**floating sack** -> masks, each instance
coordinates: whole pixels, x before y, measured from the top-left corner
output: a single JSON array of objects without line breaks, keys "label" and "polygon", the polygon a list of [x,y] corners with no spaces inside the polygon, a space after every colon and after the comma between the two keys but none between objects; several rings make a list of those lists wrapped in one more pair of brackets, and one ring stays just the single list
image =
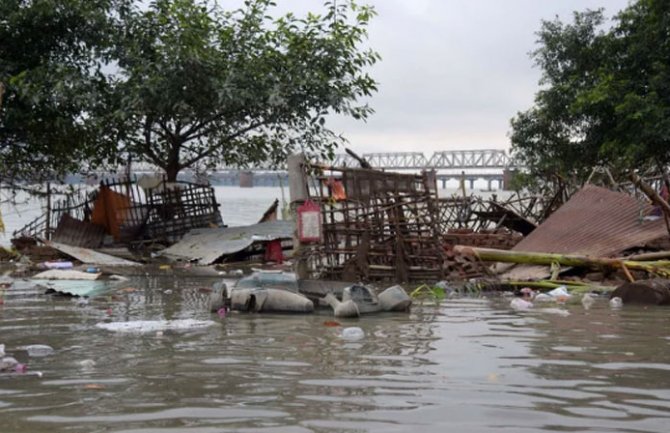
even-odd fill
[{"label": "floating sack", "polygon": [[360,313],[363,314],[381,311],[378,299],[374,292],[366,286],[355,284],[344,289],[342,295],[342,302],[353,301],[357,306]]},{"label": "floating sack", "polygon": [[568,300],[571,296],[571,294],[566,290],[568,289],[564,286],[560,286],[548,292],[548,295],[552,297],[556,300],[560,302],[564,302]]},{"label": "floating sack", "polygon": [[412,304],[412,300],[402,287],[397,285],[385,289],[378,297],[379,307],[384,311],[407,311]]},{"label": "floating sack", "polygon": [[357,305],[353,300],[349,300],[341,302],[331,293],[326,295],[325,300],[333,309],[335,317],[350,318],[356,318],[360,316],[360,312]]},{"label": "floating sack", "polygon": [[213,313],[217,312],[226,305],[226,301],[229,296],[226,284],[222,282],[218,282],[214,284],[211,294],[209,298],[209,310]]},{"label": "floating sack", "polygon": [[9,356],[7,357],[0,358],[0,372],[9,372],[26,373],[27,369],[26,365],[19,362],[14,358]]},{"label": "floating sack", "polygon": [[624,304],[657,305],[666,305],[670,304],[670,281],[663,279],[651,279],[649,280],[639,280],[635,282],[628,282],[623,284],[616,288],[610,295],[610,298],[619,297]]},{"label": "floating sack", "polygon": [[251,312],[301,313],[312,313],[314,310],[314,303],[302,295],[284,290],[268,288],[260,288],[244,289],[236,288],[231,291],[230,300],[231,310]]}]

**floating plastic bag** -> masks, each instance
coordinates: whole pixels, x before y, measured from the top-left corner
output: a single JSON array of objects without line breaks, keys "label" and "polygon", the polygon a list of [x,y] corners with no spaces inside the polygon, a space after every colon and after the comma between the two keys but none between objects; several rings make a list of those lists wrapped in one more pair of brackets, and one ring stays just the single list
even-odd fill
[{"label": "floating plastic bag", "polygon": [[365,335],[364,331],[358,327],[348,327],[343,329],[340,335],[343,339],[351,341],[355,341],[363,339]]}]

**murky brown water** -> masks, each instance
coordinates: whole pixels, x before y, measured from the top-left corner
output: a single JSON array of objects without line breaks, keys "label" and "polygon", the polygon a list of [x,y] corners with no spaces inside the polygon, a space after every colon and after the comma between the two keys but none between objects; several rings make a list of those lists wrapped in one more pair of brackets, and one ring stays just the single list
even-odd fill
[{"label": "murky brown water", "polygon": [[[43,296],[27,284],[8,290],[0,310],[0,345],[42,375],[0,376],[0,432],[186,432],[191,433],[242,432],[534,432],[541,431],[668,432],[670,413],[670,309],[627,307],[612,311],[604,300],[587,312],[579,305],[569,306],[570,316],[512,312],[506,299],[454,299],[437,306],[415,306],[410,315],[382,315],[342,324],[362,327],[366,338],[353,342],[341,339],[338,328],[323,326],[328,314],[305,316],[249,315],[230,314],[224,320],[206,313],[206,294],[199,290],[213,281],[163,279],[135,280],[125,284],[140,290],[83,303]],[[98,322],[188,318],[215,321],[209,328],[158,333],[122,334],[96,328]],[[56,350],[52,356],[30,359],[22,346],[47,343]]]}]

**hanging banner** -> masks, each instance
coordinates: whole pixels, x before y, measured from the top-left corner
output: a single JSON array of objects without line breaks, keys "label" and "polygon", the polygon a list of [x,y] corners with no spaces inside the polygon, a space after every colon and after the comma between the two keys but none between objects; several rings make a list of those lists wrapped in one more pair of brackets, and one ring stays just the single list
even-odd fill
[{"label": "hanging banner", "polygon": [[305,203],[297,208],[298,226],[298,235],[300,242],[306,243],[315,242],[319,242],[321,239],[321,210],[319,205],[308,200]]}]

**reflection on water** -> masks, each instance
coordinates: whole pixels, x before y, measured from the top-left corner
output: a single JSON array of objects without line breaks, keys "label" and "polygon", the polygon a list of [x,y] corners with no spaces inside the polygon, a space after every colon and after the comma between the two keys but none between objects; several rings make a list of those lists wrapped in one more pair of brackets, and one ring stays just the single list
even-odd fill
[{"label": "reflection on water", "polygon": [[[137,291],[123,291],[85,303],[42,296],[26,282],[8,291],[0,311],[0,344],[43,376],[0,376],[0,431],[5,432],[239,432],[390,432],[586,431],[654,432],[667,431],[670,403],[670,336],[667,309],[626,307],[614,312],[602,301],[589,311],[570,305],[570,317],[512,312],[504,299],[455,299],[438,306],[416,306],[409,315],[381,315],[343,324],[362,327],[367,337],[352,343],[339,337],[340,330],[322,325],[329,315],[294,316],[229,314],[224,320],[206,313],[206,290],[212,280],[156,278],[128,282]],[[210,328],[137,334],[115,333],[94,327],[101,321],[190,319],[216,321]],[[29,359],[19,348],[31,344],[47,344],[57,349],[53,356]]]}]

